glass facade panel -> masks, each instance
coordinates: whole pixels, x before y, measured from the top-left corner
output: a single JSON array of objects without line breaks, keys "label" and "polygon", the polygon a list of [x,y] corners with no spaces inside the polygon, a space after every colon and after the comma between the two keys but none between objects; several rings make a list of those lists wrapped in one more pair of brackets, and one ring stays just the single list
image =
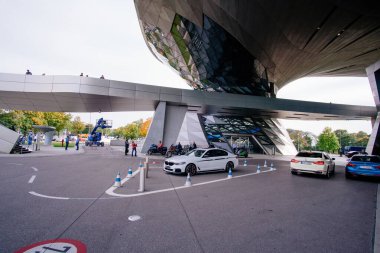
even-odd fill
[{"label": "glass facade panel", "polygon": [[210,18],[206,16],[203,17],[203,27],[199,27],[180,15],[176,14],[169,34],[162,33],[159,28],[148,24],[143,24],[144,28],[144,33],[149,45],[159,60],[177,70],[180,76],[186,80],[194,89],[209,91],[223,92],[261,96],[269,96],[270,92],[270,86],[268,82],[267,71],[265,67],[241,45],[242,44]]}]

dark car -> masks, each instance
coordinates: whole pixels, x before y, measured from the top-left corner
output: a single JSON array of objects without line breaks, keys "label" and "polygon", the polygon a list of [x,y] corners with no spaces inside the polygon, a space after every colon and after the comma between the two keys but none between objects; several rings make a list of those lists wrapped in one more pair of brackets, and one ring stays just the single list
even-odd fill
[{"label": "dark car", "polygon": [[345,174],[346,178],[351,178],[355,176],[363,176],[380,177],[380,156],[368,155],[354,155],[347,164],[345,168]]},{"label": "dark car", "polygon": [[346,156],[349,158],[353,157],[355,155],[362,154],[366,155],[367,153],[366,152],[354,151],[350,151],[348,152],[347,152]]}]

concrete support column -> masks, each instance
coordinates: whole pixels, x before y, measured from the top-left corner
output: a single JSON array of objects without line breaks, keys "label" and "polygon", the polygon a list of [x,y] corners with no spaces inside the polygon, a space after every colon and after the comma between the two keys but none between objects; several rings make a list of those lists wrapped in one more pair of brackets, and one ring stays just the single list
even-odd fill
[{"label": "concrete support column", "polygon": [[163,140],[165,123],[166,103],[167,102],[160,102],[157,107],[151,124],[145,141],[143,146],[141,150],[142,153],[146,153],[149,148],[151,144],[156,144],[161,140]]},{"label": "concrete support column", "polygon": [[44,144],[47,145],[51,145],[53,136],[54,136],[55,131],[48,131],[50,132],[46,132],[45,135],[45,139]]},{"label": "concrete support column", "polygon": [[373,126],[372,132],[367,146],[366,150],[367,154],[380,155],[380,134],[379,130],[380,118],[380,93],[379,95],[380,87],[380,60],[374,64],[368,67],[366,70],[370,85],[378,113],[375,122]]}]

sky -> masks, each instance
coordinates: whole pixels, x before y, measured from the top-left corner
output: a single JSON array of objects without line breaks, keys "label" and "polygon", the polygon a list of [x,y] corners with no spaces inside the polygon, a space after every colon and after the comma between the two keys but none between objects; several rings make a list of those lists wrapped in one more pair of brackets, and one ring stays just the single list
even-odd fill
[{"label": "sky", "polygon": [[[158,61],[149,50],[144,41],[138,22],[133,0],[67,0],[63,1],[41,0],[0,0],[0,73],[24,73],[28,68],[35,76],[43,73],[54,75],[78,75],[82,72],[92,77],[99,77],[103,75],[108,79],[187,89],[191,88],[172,69]],[[277,97],[284,98],[311,101],[374,106],[373,98],[367,78],[350,77],[338,78],[303,78],[289,84],[278,92]],[[370,134],[371,130],[370,121],[315,121],[281,120],[284,127],[308,131],[318,134],[327,126],[336,129],[346,129],[350,132],[364,131]],[[83,121],[94,123],[96,119],[101,117],[112,120],[114,128],[118,127],[139,119],[153,116],[153,112],[115,112],[109,113],[71,113],[75,116],[80,116]]]}]

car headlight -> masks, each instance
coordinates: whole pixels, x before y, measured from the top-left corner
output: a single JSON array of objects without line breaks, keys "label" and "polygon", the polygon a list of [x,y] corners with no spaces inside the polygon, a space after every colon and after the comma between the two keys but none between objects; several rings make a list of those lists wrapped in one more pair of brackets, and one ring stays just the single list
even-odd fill
[{"label": "car headlight", "polygon": [[185,162],[181,162],[177,163],[174,163],[174,165],[183,165],[187,163]]}]

